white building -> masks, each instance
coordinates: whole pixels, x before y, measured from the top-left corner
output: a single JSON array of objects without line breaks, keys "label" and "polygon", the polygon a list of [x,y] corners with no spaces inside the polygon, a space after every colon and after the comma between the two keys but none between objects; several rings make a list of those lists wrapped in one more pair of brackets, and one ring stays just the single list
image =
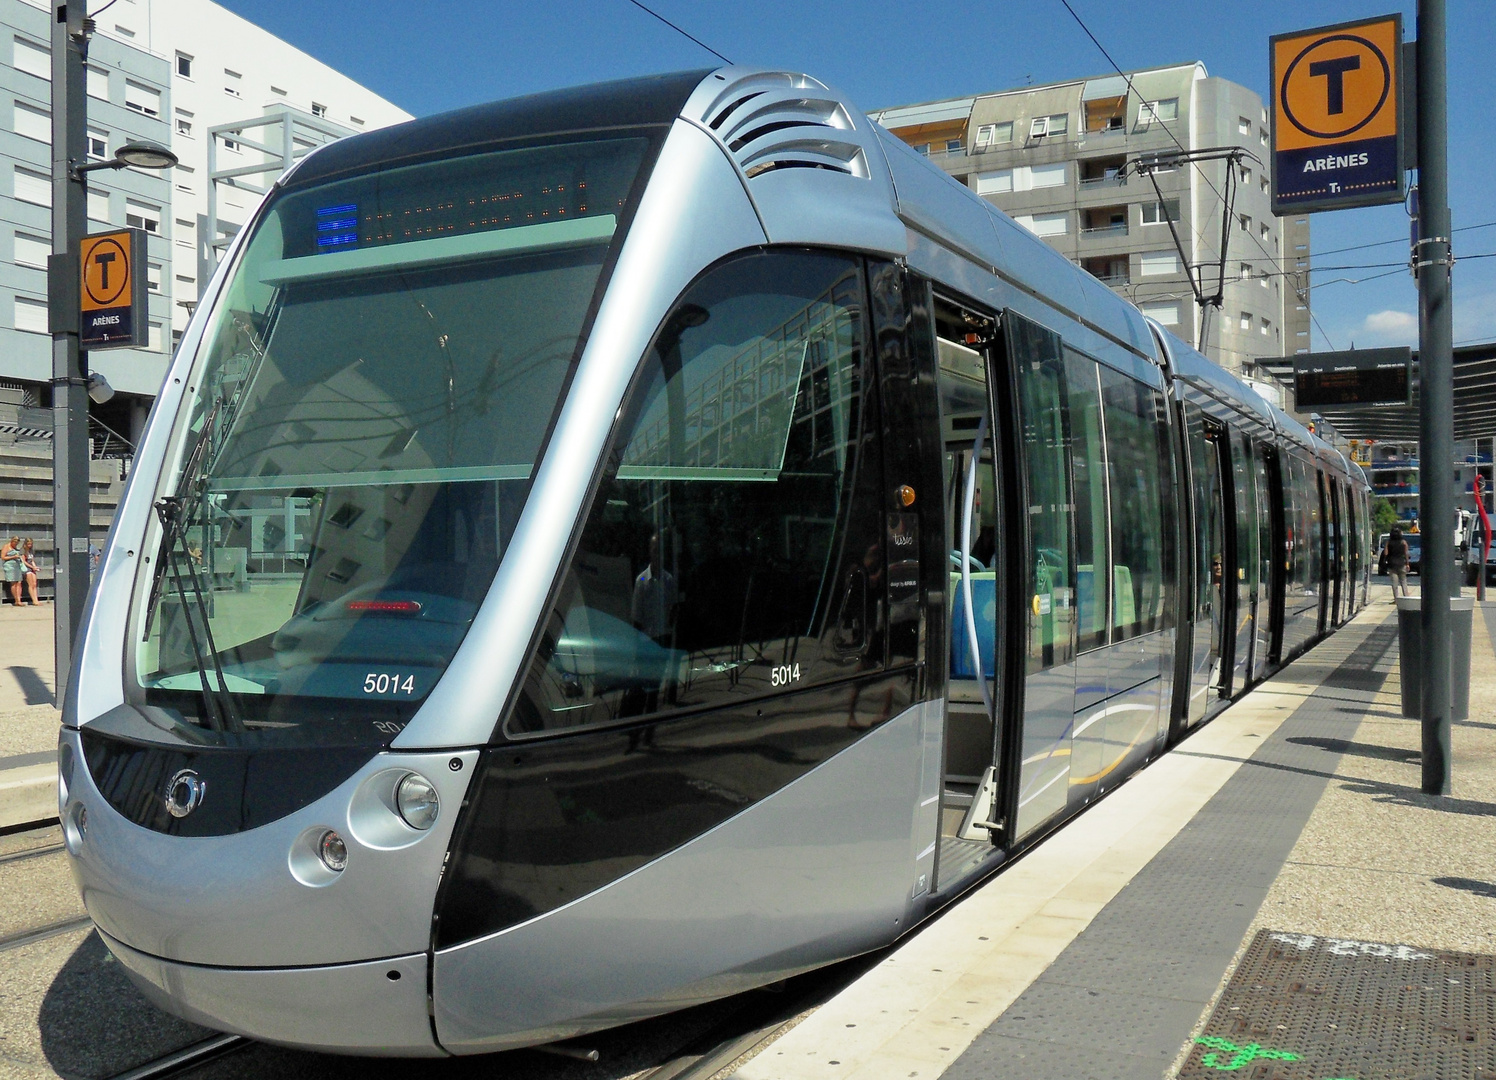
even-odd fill
[{"label": "white building", "polygon": [[[91,156],[109,157],[128,138],[167,141],[181,162],[168,178],[132,170],[93,173],[89,179],[90,231],[130,224],[153,233],[149,246],[151,344],[149,348],[92,353],[89,361],[120,393],[94,416],[130,439],[136,437],[202,286],[209,259],[210,155],[215,144],[219,175],[258,165],[259,172],[219,181],[215,202],[221,237],[242,225],[285,160],[332,138],[410,119],[408,113],[300,50],[209,0],[118,0],[101,11],[89,54],[88,99]],[[26,0],[0,0],[0,95],[0,110],[15,118],[0,140],[0,226],[0,294],[0,349],[0,430],[35,430],[46,422],[49,401],[50,343],[45,324],[46,279],[40,244],[50,244],[50,220],[32,176],[48,172],[50,87],[43,61],[49,46],[49,6]],[[253,148],[273,132],[292,153],[264,154]],[[243,129],[242,141],[211,131]]]},{"label": "white building", "polygon": [[[1253,90],[1210,75],[1201,63],[1189,63],[883,109],[870,115],[977,194],[993,202],[1066,256],[1192,343],[1203,341],[1205,354],[1238,374],[1252,374],[1260,360],[1309,351],[1309,216],[1276,217],[1271,211],[1268,170],[1269,114]],[[1169,154],[1204,152],[1209,158],[1189,167],[1168,164]],[[1221,304],[1201,308],[1191,284],[1191,271],[1207,300],[1221,292]],[[1136,166],[1162,158],[1151,178]],[[1221,158],[1222,151],[1235,151],[1231,163]]]}]

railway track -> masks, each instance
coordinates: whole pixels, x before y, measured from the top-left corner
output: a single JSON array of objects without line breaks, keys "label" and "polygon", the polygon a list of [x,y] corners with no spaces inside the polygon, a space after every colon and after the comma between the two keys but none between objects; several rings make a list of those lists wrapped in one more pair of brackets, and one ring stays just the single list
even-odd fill
[{"label": "railway track", "polygon": [[[552,1074],[572,1080],[707,1080],[770,1042],[800,1015],[820,1004],[882,958],[880,952],[799,976],[769,990],[752,991],[739,995],[694,1034],[681,1039],[664,1034],[673,1020],[669,1016],[563,1043],[494,1055],[506,1075],[542,1080]],[[288,1053],[237,1035],[214,1034],[108,1076],[106,1080],[165,1080],[190,1074],[213,1080],[213,1063],[235,1057],[234,1076],[257,1075],[256,1063],[243,1057],[257,1050],[276,1055]],[[65,846],[55,839],[56,820],[7,831],[7,839],[31,844],[0,853],[0,870],[30,861],[65,855]],[[42,922],[0,936],[0,954],[92,926],[89,916],[79,915]],[[478,1058],[436,1059],[421,1063],[402,1058],[402,1076],[438,1078],[463,1072]],[[659,1044],[650,1060],[640,1061],[639,1043]],[[264,1076],[276,1075],[282,1062],[266,1061]],[[372,1076],[383,1072],[374,1061],[363,1061]],[[315,1056],[318,1066],[338,1060]],[[308,1062],[312,1075],[322,1071]],[[701,1008],[717,1010],[721,1003]]]}]

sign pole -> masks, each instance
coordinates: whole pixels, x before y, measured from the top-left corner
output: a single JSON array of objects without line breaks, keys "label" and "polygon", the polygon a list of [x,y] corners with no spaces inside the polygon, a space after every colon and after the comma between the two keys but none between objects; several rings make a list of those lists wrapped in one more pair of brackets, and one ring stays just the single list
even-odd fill
[{"label": "sign pole", "polygon": [[60,707],[67,692],[75,642],[89,585],[89,458],[86,357],[79,346],[77,250],[87,225],[86,185],[71,175],[71,164],[87,159],[85,65],[87,38],[82,0],[72,0],[59,6],[52,24],[52,251],[48,276],[52,355],[55,696]]},{"label": "sign pole", "polygon": [[1446,0],[1418,0],[1416,52],[1418,69],[1417,126],[1420,212],[1415,259],[1419,267],[1420,465],[1420,519],[1425,541],[1422,575],[1421,631],[1426,675],[1422,682],[1422,791],[1427,794],[1451,795],[1451,619],[1449,599],[1459,589],[1452,558],[1453,494],[1451,489],[1453,392],[1452,366],[1451,227],[1447,181]]}]

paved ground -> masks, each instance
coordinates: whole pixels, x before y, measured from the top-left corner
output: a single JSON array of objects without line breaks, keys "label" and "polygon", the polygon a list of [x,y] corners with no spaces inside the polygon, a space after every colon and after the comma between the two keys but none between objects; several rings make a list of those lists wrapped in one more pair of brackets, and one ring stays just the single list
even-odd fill
[{"label": "paved ground", "polygon": [[1400,717],[1395,617],[1387,590],[1357,621],[1221,716],[1109,798],[929,928],[739,1072],[752,1080],[813,1078],[1001,1080],[1155,1080],[1176,1070],[1245,947],[1260,927],[1324,936],[1496,953],[1496,796],[1496,603],[1477,614],[1471,719],[1454,728],[1455,796],[1438,800],[1419,793],[1418,723]]}]

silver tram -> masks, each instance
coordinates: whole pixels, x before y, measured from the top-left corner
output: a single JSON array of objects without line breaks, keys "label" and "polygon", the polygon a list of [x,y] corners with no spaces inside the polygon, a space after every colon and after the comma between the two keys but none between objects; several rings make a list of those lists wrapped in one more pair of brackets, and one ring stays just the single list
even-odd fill
[{"label": "silver tram", "polygon": [[381,1055],[468,1054],[552,1041],[766,984],[894,940],[1357,611],[1368,587],[1367,483],[1360,469],[807,76],[735,67],[580,88],[468,109],[346,139],[311,153],[283,176],[233,244],[182,341],[149,424],[86,614],[61,730],[59,807],[74,875],[105,944],[154,1003],[192,1021],[282,1044]]}]

